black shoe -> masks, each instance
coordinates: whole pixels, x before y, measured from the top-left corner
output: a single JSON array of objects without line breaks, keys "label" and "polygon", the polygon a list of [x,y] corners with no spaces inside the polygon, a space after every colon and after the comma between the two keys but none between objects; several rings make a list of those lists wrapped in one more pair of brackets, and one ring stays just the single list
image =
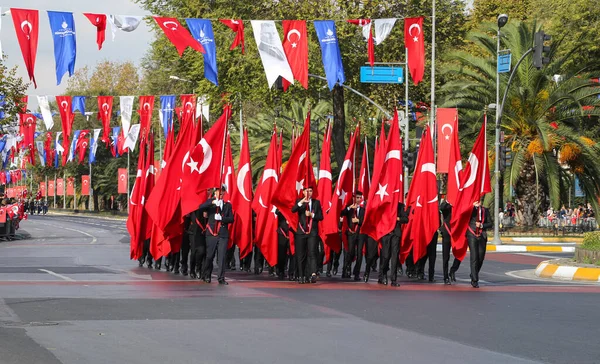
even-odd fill
[{"label": "black shoe", "polygon": [[200,280],[204,280],[204,278],[199,272],[197,275],[197,279]]},{"label": "black shoe", "polygon": [[425,280],[424,275],[425,274],[420,273],[418,274],[417,275],[417,279],[420,280]]},{"label": "black shoe", "polygon": [[139,267],[143,267],[144,265],[143,261],[139,261]]},{"label": "black shoe", "polygon": [[234,266],[233,266],[229,268],[231,269],[229,270],[236,271],[236,267]]},{"label": "black shoe", "polygon": [[175,275],[179,275],[180,273],[179,269],[177,268],[175,268],[173,272]]},{"label": "black shoe", "polygon": [[398,271],[398,276],[403,276],[404,274],[404,272],[402,268],[399,268]]},{"label": "black shoe", "polygon": [[384,276],[383,283],[385,285],[389,284],[388,283],[388,280],[387,275],[385,278]]},{"label": "black shoe", "polygon": [[189,274],[189,277],[192,279],[196,279],[197,277],[195,273],[193,272]]},{"label": "black shoe", "polygon": [[161,264],[156,264],[155,267],[156,270],[161,270]]},{"label": "black shoe", "polygon": [[183,276],[187,276],[188,274],[188,270],[189,269],[186,268],[182,269],[182,274]]},{"label": "black shoe", "polygon": [[367,283],[369,280],[369,273],[367,272],[366,271],[363,277],[364,282]]},{"label": "black shoe", "polygon": [[361,280],[359,276],[360,275],[355,275],[354,277],[354,281],[360,281]]},{"label": "black shoe", "polygon": [[428,283],[435,283],[435,279],[433,277],[429,277],[428,281],[430,282]]},{"label": "black shoe", "polygon": [[392,281],[390,285],[393,287],[398,287],[401,285],[395,281]]},{"label": "black shoe", "polygon": [[333,268],[333,270],[332,274],[335,276],[336,276],[338,272],[338,268]]},{"label": "black shoe", "polygon": [[479,288],[478,282],[474,281],[471,281],[471,284],[473,288]]},{"label": "black shoe", "polygon": [[449,279],[453,282],[456,282],[455,273],[454,271],[450,271],[449,275]]},{"label": "black shoe", "polygon": [[270,273],[269,271],[269,277],[275,277],[275,273],[271,271]]},{"label": "black shoe", "polygon": [[445,278],[444,280],[444,284],[447,285],[451,285],[450,279],[449,278]]},{"label": "black shoe", "polygon": [[209,283],[211,283],[211,278],[210,277],[206,277],[205,279],[204,277],[204,282]]},{"label": "black shoe", "polygon": [[313,284],[317,282],[317,276],[316,274],[312,274],[310,279],[310,283],[314,283]]},{"label": "black shoe", "polygon": [[290,281],[294,281],[295,279],[294,275],[289,275],[288,280]]},{"label": "black shoe", "polygon": [[229,285],[229,283],[223,278],[221,279],[219,279],[218,282],[219,285]]},{"label": "black shoe", "polygon": [[278,280],[284,280],[284,275],[282,274],[280,274],[277,276]]},{"label": "black shoe", "polygon": [[152,263],[148,263],[147,266],[148,269],[153,269],[153,267]]},{"label": "black shoe", "polygon": [[327,277],[332,277],[332,276],[331,272],[327,271],[326,274]]},{"label": "black shoe", "polygon": [[385,285],[384,280],[380,278],[381,279],[378,279],[377,283],[380,284]]},{"label": "black shoe", "polygon": [[305,283],[304,278],[305,277],[299,277],[297,278],[298,284],[303,284]]}]

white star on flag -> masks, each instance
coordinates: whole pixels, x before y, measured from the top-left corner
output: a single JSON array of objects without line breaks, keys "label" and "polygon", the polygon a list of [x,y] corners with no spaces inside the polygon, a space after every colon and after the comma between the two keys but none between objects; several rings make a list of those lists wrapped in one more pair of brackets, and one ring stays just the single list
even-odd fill
[{"label": "white star on flag", "polygon": [[191,168],[191,169],[190,173],[194,171],[199,171],[197,167],[198,162],[195,162],[190,156],[190,162],[186,164]]},{"label": "white star on flag", "polygon": [[418,37],[414,37],[413,40],[414,42],[418,42],[419,38],[418,40]]},{"label": "white star on flag", "polygon": [[342,188],[341,193],[338,192],[339,199],[343,202],[343,200],[344,202],[347,194]]},{"label": "white star on flag", "polygon": [[377,193],[376,194],[380,196],[380,200],[382,201],[383,200],[385,196],[389,196],[389,195],[386,190],[387,190],[387,188],[388,184],[387,184],[383,186],[380,183],[379,185],[379,189]]},{"label": "white star on flag", "polygon": [[296,181],[296,189],[299,194],[300,190],[301,192],[303,188],[304,179],[300,180],[302,181]]}]

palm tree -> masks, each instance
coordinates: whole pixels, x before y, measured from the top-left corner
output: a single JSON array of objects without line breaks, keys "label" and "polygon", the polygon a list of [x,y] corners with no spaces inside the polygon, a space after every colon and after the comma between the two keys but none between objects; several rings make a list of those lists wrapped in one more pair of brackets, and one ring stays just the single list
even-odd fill
[{"label": "palm tree", "polygon": [[[563,50],[563,40],[554,40],[551,45],[550,63],[541,70],[534,69],[531,58],[525,60],[518,69],[509,90],[500,127],[505,134],[504,145],[512,156],[512,164],[504,170],[504,197],[509,198],[513,190],[523,211],[526,225],[533,225],[536,216],[548,203],[557,208],[568,199],[568,192],[574,176],[578,177],[589,200],[597,211],[600,188],[600,147],[597,143],[598,136],[596,124],[600,115],[599,84],[594,81],[593,66],[579,65],[579,69],[566,69],[565,64],[579,48]],[[495,102],[496,56],[496,40],[489,35],[496,33],[495,25],[483,24],[480,28],[469,34],[468,39],[471,43],[469,51],[455,51],[448,56],[449,63],[442,72],[451,80],[442,87],[444,106],[460,108],[462,136],[472,134],[478,127],[482,112],[487,105]],[[522,22],[507,25],[503,30],[502,46],[510,49],[513,59],[519,59],[533,44],[534,33],[539,29],[539,24]],[[490,148],[493,152],[493,122],[489,122]],[[503,74],[501,80],[501,93],[505,90],[508,74]],[[492,195],[488,195],[487,203],[491,202]]]}]

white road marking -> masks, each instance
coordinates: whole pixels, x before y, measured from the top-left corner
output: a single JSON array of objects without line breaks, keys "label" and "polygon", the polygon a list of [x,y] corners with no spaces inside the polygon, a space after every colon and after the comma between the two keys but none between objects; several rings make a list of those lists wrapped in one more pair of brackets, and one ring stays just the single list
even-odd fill
[{"label": "white road marking", "polygon": [[38,270],[49,274],[55,277],[60,278],[66,281],[76,282],[77,281],[73,279],[60,274],[58,274],[52,271],[44,269],[38,269]]},{"label": "white road marking", "polygon": [[[61,227],[61,229],[73,231],[88,236],[92,238],[92,241],[88,244],[94,244],[97,242],[97,238],[93,235],[83,231],[76,229],[69,228],[65,227]],[[45,225],[49,226],[49,224],[42,224]]]}]

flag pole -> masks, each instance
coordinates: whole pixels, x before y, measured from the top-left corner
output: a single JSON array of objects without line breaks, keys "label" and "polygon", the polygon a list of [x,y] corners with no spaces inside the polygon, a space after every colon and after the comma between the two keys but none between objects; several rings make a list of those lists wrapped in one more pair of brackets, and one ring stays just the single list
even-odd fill
[{"label": "flag pole", "polygon": [[54,191],[53,195],[54,203],[54,209],[56,209],[56,186],[57,188],[56,183],[56,174],[55,172],[54,181]]},{"label": "flag pole", "polygon": [[130,195],[129,197],[130,192],[129,187],[130,171],[129,173],[130,165],[130,155],[131,149],[127,154],[127,195],[127,211],[129,214],[129,203]]},{"label": "flag pole", "polygon": [[91,163],[87,163],[89,164],[89,203],[88,203],[90,212],[91,211],[93,211],[92,200],[93,202],[93,197],[92,178],[92,165]]},{"label": "flag pole", "polygon": [[66,180],[66,172],[63,172],[63,209],[66,210],[66,188],[65,184]]},{"label": "flag pole", "polygon": [[45,177],[45,202],[47,205],[48,201],[48,179],[46,175]]},{"label": "flag pole", "polygon": [[[405,120],[404,143],[404,153],[408,153],[409,149],[409,95],[409,83],[408,60],[408,48],[405,47],[406,66],[405,79]],[[404,165],[404,189],[405,193],[409,190],[409,173],[408,166]],[[404,201],[404,196],[401,196],[401,200]]]},{"label": "flag pole", "polygon": [[77,179],[73,178],[73,197],[74,197],[73,201],[74,205],[73,209],[76,210],[77,208],[77,204],[76,187],[76,180]]}]

